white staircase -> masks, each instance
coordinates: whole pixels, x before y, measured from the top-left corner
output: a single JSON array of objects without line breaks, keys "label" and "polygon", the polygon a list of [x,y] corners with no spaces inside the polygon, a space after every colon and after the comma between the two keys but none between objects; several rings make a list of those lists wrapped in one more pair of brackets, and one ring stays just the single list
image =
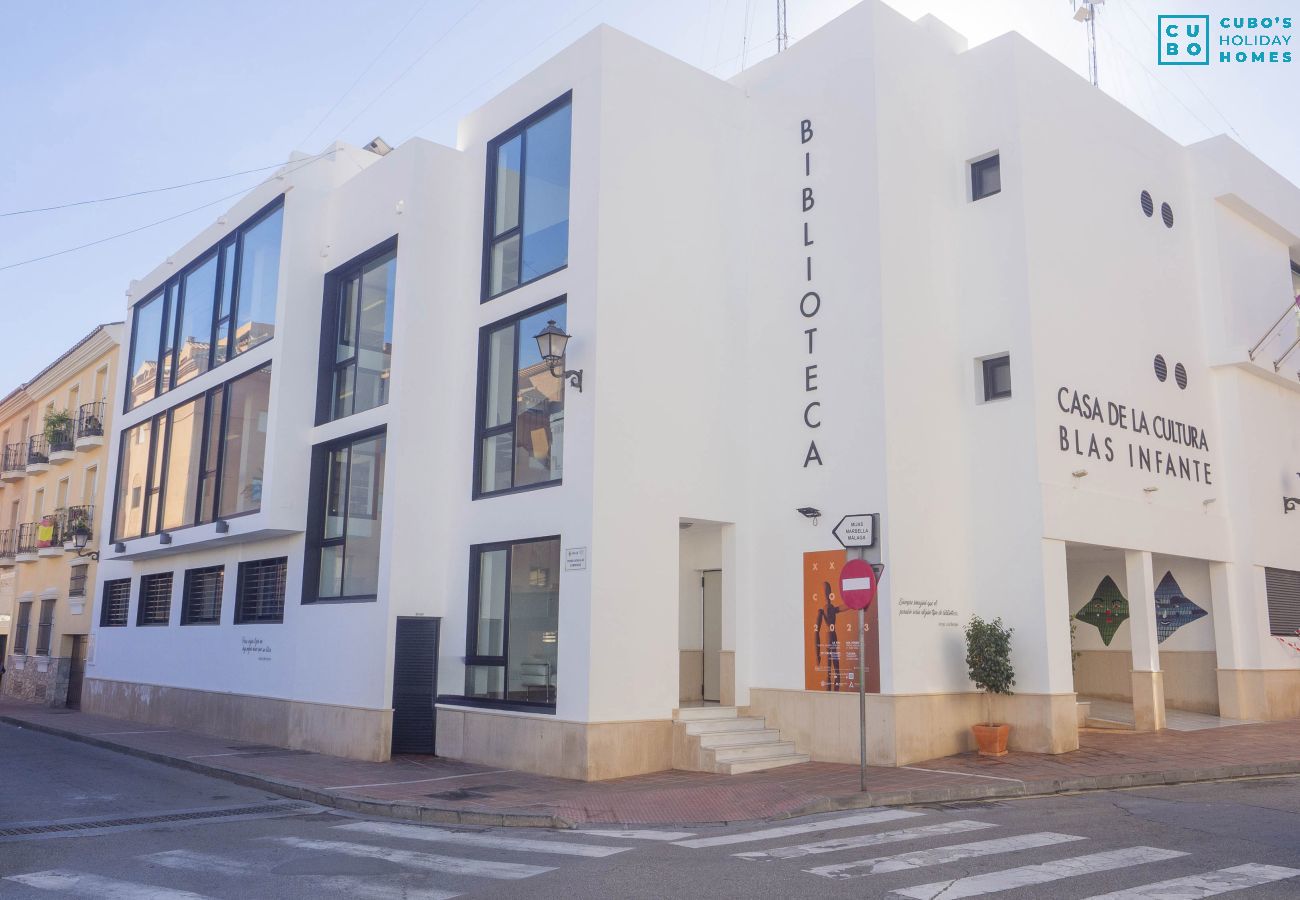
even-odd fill
[{"label": "white staircase", "polygon": [[707,706],[679,709],[674,716],[674,768],[728,774],[739,774],[807,762],[811,756],[796,751],[794,743],[782,740],[779,730],[768,728],[763,717],[740,716],[736,707]]}]

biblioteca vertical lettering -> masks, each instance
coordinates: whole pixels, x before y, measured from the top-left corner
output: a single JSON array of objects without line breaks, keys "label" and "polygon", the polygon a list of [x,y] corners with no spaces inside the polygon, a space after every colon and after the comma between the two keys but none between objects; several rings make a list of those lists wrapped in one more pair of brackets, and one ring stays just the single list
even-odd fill
[{"label": "biblioteca vertical lettering", "polygon": [[[814,191],[811,185],[805,182],[801,195],[805,287],[799,305],[800,312],[806,321],[805,332],[808,358],[804,367],[804,393],[810,394],[818,390],[817,381],[818,374],[815,353],[817,327],[812,324],[821,310],[821,297],[813,288],[813,255],[810,249],[814,244],[810,227],[810,213],[815,207]],[[811,151],[807,148],[814,136],[811,119],[802,119],[800,125],[800,141],[805,148],[803,154],[803,174],[806,179],[811,179],[812,171]],[[820,400],[808,398],[803,413],[803,422],[810,431],[821,427]],[[803,465],[806,469],[812,462],[822,467],[823,461],[814,437],[810,435]]]}]

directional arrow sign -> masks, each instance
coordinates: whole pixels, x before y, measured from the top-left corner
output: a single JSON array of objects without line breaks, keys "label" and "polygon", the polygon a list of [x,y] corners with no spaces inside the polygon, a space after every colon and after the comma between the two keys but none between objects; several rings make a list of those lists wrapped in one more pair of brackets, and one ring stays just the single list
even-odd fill
[{"label": "directional arrow sign", "polygon": [[844,548],[867,547],[873,547],[875,543],[874,514],[854,514],[844,516],[833,530],[833,534],[837,540]]}]

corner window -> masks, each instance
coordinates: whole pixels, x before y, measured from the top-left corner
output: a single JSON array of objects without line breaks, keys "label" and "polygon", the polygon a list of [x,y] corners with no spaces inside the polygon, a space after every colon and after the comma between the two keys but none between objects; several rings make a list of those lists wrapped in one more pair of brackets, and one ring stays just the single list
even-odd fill
[{"label": "corner window", "polygon": [[101,627],[125,627],[128,623],[131,586],[130,578],[105,581],[100,621]]},{"label": "corner window", "polygon": [[142,575],[137,616],[137,626],[165,626],[169,624],[173,576],[171,572]]},{"label": "corner window", "polygon": [[132,409],[273,337],[283,213],[282,197],[242,225],[222,243],[211,248],[134,308],[126,393],[126,410]]},{"label": "corner window", "polygon": [[55,600],[50,599],[43,599],[41,603],[35,653],[39,656],[49,656],[51,647]]},{"label": "corner window", "polygon": [[561,482],[564,414],[564,379],[555,377],[540,356],[535,337],[553,319],[561,329],[566,329],[566,303],[561,300],[485,328],[480,333],[480,375],[477,426],[475,497]]},{"label": "corner window", "polygon": [[310,502],[308,547],[304,573],[304,603],[319,600],[373,600],[377,597],[381,540],[381,524],[386,437],[383,432],[372,432],[317,447],[313,455],[312,482],[315,492]]},{"label": "corner window", "polygon": [[31,613],[33,601],[26,601],[18,604],[18,611],[17,622],[15,626],[12,654],[24,657],[27,653]]},{"label": "corner window", "polygon": [[287,557],[276,558],[244,562],[239,565],[236,599],[235,624],[261,623],[281,623],[283,619],[287,574]]},{"label": "corner window", "polygon": [[396,242],[394,238],[329,274],[325,280],[324,314],[317,414],[318,425],[386,404],[388,400],[393,332],[394,293],[396,269]]},{"label": "corner window", "polygon": [[995,154],[986,158],[975,161],[970,164],[971,182],[971,198],[973,202],[1000,192],[1000,154]]},{"label": "corner window", "polygon": [[271,367],[267,365],[243,375],[123,431],[114,504],[113,540],[120,541],[259,511],[260,507],[269,410]]},{"label": "corner window", "polygon": [[491,298],[542,277],[567,265],[571,134],[571,94],[566,94],[488,144],[485,226],[484,300]]},{"label": "corner window", "polygon": [[1009,398],[1011,394],[1010,360],[1008,354],[990,358],[982,360],[983,387],[984,401]]},{"label": "corner window", "polygon": [[182,598],[181,625],[219,624],[224,577],[224,566],[215,566],[186,570]]}]

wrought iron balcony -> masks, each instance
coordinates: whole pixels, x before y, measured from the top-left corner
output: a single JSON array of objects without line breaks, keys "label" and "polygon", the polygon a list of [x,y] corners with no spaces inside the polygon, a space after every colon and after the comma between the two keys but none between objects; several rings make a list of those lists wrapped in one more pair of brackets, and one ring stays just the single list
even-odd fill
[{"label": "wrought iron balcony", "polygon": [[71,506],[61,512],[60,523],[61,541],[65,543],[73,541],[75,535],[79,533],[85,533],[88,544],[92,542],[94,537],[93,531],[94,505]]},{"label": "wrought iron balcony", "polygon": [[18,533],[16,529],[5,529],[0,531],[0,566],[7,567],[13,565],[16,552]]},{"label": "wrought iron balcony", "polygon": [[46,436],[48,453],[72,452],[74,448],[74,436],[75,426],[72,421],[68,421],[65,425],[50,429]]},{"label": "wrought iron balcony", "polygon": [[18,529],[15,549],[18,557],[28,557],[35,559],[37,551],[37,535],[40,524],[33,522],[21,524]]},{"label": "wrought iron balcony", "polygon": [[78,442],[85,438],[104,437],[104,423],[106,403],[101,400],[81,405],[78,411],[76,421],[76,438]]},{"label": "wrought iron balcony", "polygon": [[0,470],[8,476],[5,480],[15,480],[25,474],[27,450],[25,443],[18,442],[5,445],[0,449]]},{"label": "wrought iron balcony", "polygon": [[27,452],[25,464],[27,467],[40,466],[47,466],[49,462],[49,447],[44,435],[34,435],[28,438]]}]

